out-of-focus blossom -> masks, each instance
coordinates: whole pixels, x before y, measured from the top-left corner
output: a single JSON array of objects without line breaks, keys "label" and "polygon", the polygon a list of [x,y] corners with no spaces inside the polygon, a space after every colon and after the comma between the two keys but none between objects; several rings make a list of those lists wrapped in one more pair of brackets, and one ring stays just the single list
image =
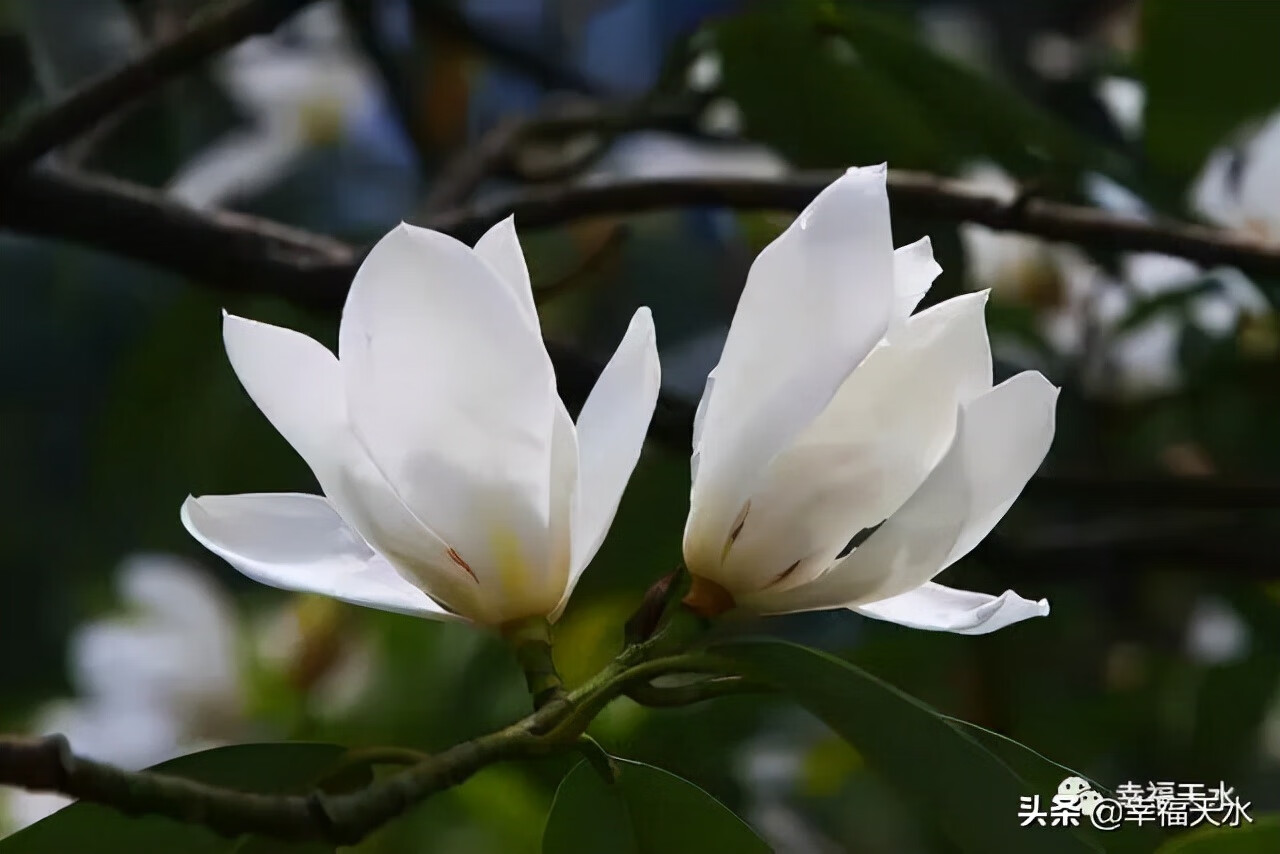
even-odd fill
[{"label": "out-of-focus blossom", "polygon": [[1138,81],[1131,78],[1115,76],[1105,76],[1096,83],[1096,94],[1121,132],[1129,139],[1138,139],[1142,136],[1145,104],[1146,98],[1145,87]]},{"label": "out-of-focus blossom", "polygon": [[1048,612],[1048,603],[945,588],[931,579],[971,550],[1001,519],[1043,459],[1052,441],[1057,390],[1036,372],[1023,373],[994,388],[984,316],[986,293],[960,296],[913,315],[939,271],[927,239],[893,251],[884,166],[852,170],[824,190],[754,262],[719,360],[709,379],[695,420],[691,504],[684,540],[685,563],[696,581],[689,602],[706,614],[736,606],[762,614],[840,608],[913,627],[977,634]]},{"label": "out-of-focus blossom", "polygon": [[577,580],[604,540],[641,449],[660,384],[654,330],[648,308],[637,311],[622,342],[585,403],[575,427],[558,395],[551,362],[542,340],[528,272],[511,217],[497,224],[472,248],[440,232],[403,225],[379,241],[362,264],[350,289],[339,331],[339,355],[295,331],[226,315],[223,334],[232,365],[252,399],[312,468],[324,495],[264,494],[188,498],[181,516],[191,534],[242,572],[265,584],[427,618],[464,619],[491,626],[560,614]]},{"label": "out-of-focus blossom", "polygon": [[[1268,301],[1244,275],[1228,267],[1207,271],[1184,259],[1153,253],[1131,253],[1120,256],[1114,273],[1103,268],[1077,247],[966,223],[959,230],[972,288],[990,288],[994,298],[1033,308],[1040,333],[1057,354],[1080,361],[1085,386],[1100,395],[1134,399],[1176,391],[1183,380],[1178,350],[1185,325],[1190,324],[1216,339],[1231,336],[1245,319],[1269,313]],[[1098,205],[1117,214],[1137,218],[1150,216],[1145,203],[1119,185],[1095,175],[1086,179],[1086,192]],[[1141,303],[1201,286],[1211,276],[1217,287],[1185,299],[1185,316],[1177,309],[1161,309],[1129,328],[1125,322]],[[1002,170],[989,164],[977,164],[965,173],[971,182],[1002,198],[1013,199],[1017,186]],[[1002,353],[1018,362],[1017,351]],[[997,351],[1005,344],[996,338]]]},{"label": "out-of-focus blossom", "polygon": [[377,76],[352,44],[337,3],[330,0],[306,8],[278,33],[251,38],[230,50],[217,64],[215,73],[230,97],[250,121],[248,126],[230,132],[193,157],[170,180],[168,190],[176,198],[195,207],[225,206],[262,192],[285,177],[303,154],[314,148],[336,145],[388,110]]},{"label": "out-of-focus blossom", "polygon": [[1238,144],[1221,147],[1211,153],[1191,190],[1191,204],[1199,214],[1218,225],[1280,242],[1280,112],[1268,118],[1256,131]]},{"label": "out-of-focus blossom", "polygon": [[[78,697],[60,701],[38,712],[30,728],[37,733],[63,733],[77,753],[128,768],[141,768],[238,736],[244,725],[241,675],[237,652],[237,620],[228,600],[201,570],[177,558],[164,555],[138,555],[124,562],[118,578],[121,597],[130,613],[89,623],[73,636],[70,647],[71,673]],[[59,795],[9,792],[4,803],[14,830],[37,820],[70,802]]]},{"label": "out-of-focus blossom", "polygon": [[1227,602],[1217,597],[1205,596],[1196,601],[1189,617],[1185,644],[1188,656],[1194,661],[1208,665],[1224,665],[1238,660],[1248,653],[1251,641],[1249,627],[1239,613]]},{"label": "out-of-focus blossom", "polygon": [[735,177],[778,178],[790,171],[787,162],[772,150],[762,145],[692,139],[674,134],[657,131],[644,131],[626,135],[613,144],[609,150],[583,178],[587,181],[618,178],[635,179],[650,179],[721,176]]}]

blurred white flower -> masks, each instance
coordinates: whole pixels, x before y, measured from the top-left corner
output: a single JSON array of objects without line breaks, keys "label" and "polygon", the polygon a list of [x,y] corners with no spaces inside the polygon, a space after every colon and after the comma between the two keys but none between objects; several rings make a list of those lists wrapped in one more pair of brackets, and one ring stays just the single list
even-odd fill
[{"label": "blurred white flower", "polygon": [[737,102],[727,97],[717,97],[707,104],[697,119],[698,127],[702,132],[712,136],[731,139],[741,136],[745,127],[745,118],[741,109]]},{"label": "blurred white flower", "polygon": [[695,420],[691,504],[684,540],[685,563],[695,579],[690,602],[706,613],[737,605],[760,614],[840,608],[914,627],[977,634],[1048,612],[1048,603],[1028,601],[1009,591],[999,597],[941,587],[931,579],[972,549],[1001,519],[1044,457],[1053,438],[1056,391],[1039,373],[1027,372],[993,388],[991,357],[984,320],[985,293],[957,297],[912,315],[939,271],[928,238],[893,251],[884,166],[850,170],[809,204],[793,225],[760,254],[751,269],[720,359],[710,376]]},{"label": "blurred white flower", "polygon": [[218,62],[215,72],[231,99],[250,118],[250,126],[230,132],[190,159],[169,182],[168,191],[176,198],[195,207],[222,206],[263,191],[284,177],[300,156],[311,148],[336,143],[368,115],[382,107],[384,97],[374,71],[352,45],[336,2],[327,0],[306,8],[275,34],[254,37],[234,47]]},{"label": "blurred white flower", "polygon": [[242,572],[265,584],[433,619],[466,619],[494,627],[533,617],[558,618],[577,580],[602,543],[641,450],[660,384],[654,332],[649,309],[641,308],[582,409],[576,427],[558,396],[552,365],[542,339],[528,272],[511,217],[484,234],[473,249],[442,233],[403,224],[378,242],[362,264],[350,289],[339,331],[339,356],[299,332],[226,315],[223,335],[232,366],[251,398],[311,467],[324,495],[262,494],[187,498],[181,517],[191,534]]},{"label": "blurred white flower", "polygon": [[[1187,323],[1216,338],[1231,336],[1244,316],[1260,316],[1270,311],[1268,301],[1241,272],[1227,267],[1206,271],[1184,259],[1153,253],[1131,253],[1120,256],[1116,274],[1104,269],[1076,247],[965,223],[959,230],[972,288],[990,288],[995,298],[1027,305],[1035,310],[1038,330],[1057,354],[1081,360],[1084,385],[1098,395],[1135,399],[1174,391],[1183,383],[1178,348]],[[1085,177],[1086,194],[1097,204],[1112,213],[1143,219],[1150,215],[1146,204],[1125,188],[1096,174]],[[1124,324],[1139,304],[1202,285],[1211,275],[1217,287],[1186,299],[1184,317],[1180,308],[1161,309],[1127,329]],[[1017,189],[1012,179],[995,165],[974,164],[964,174],[972,183],[1002,198],[1012,199]],[[1001,352],[1017,361],[1017,352]],[[997,338],[998,351],[1005,344]]]},{"label": "blurred white flower", "polygon": [[[121,567],[118,580],[120,594],[129,614],[90,622],[72,636],[69,655],[72,679],[78,698],[55,703],[38,712],[30,729],[39,734],[64,733],[76,753],[129,768],[142,768],[237,736],[243,724],[243,701],[236,645],[237,622],[229,602],[203,571],[174,556],[149,554],[130,557]],[[4,805],[13,829],[26,826],[70,802],[61,796],[13,791],[6,796]]]},{"label": "blurred white flower", "polygon": [[1104,76],[1095,83],[1095,93],[1121,132],[1130,140],[1140,138],[1143,132],[1144,114],[1146,97],[1145,88],[1141,82],[1131,78],[1115,76]]},{"label": "blurred white flower", "polygon": [[1266,239],[1280,241],[1280,112],[1269,117],[1262,126],[1238,145],[1225,145],[1211,153],[1191,190],[1190,203],[1197,212],[1208,220],[1226,228],[1240,230]]},{"label": "blurred white flower", "polygon": [[1249,627],[1236,609],[1219,597],[1205,596],[1196,601],[1188,620],[1186,640],[1186,652],[1193,661],[1208,665],[1225,665],[1238,660],[1248,653],[1251,642]]},{"label": "blurred white flower", "polygon": [[722,81],[722,60],[720,54],[713,49],[708,49],[699,53],[690,65],[686,73],[686,84],[691,91],[702,93],[708,93],[718,89]]},{"label": "blurred white flower", "polygon": [[622,136],[583,177],[584,181],[615,179],[650,179],[712,177],[717,176],[734,177],[777,178],[789,172],[789,164],[771,149],[754,143],[699,140],[660,131],[642,131]]}]

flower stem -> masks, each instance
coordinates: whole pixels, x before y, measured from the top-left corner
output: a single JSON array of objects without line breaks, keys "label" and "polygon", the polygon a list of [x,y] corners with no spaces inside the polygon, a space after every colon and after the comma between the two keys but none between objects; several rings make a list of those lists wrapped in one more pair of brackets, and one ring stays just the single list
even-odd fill
[{"label": "flower stem", "polygon": [[512,649],[515,657],[525,676],[526,682],[535,710],[540,709],[553,701],[564,700],[567,696],[553,659],[550,637],[550,625],[544,617],[536,617],[510,623],[503,627],[503,635]]}]

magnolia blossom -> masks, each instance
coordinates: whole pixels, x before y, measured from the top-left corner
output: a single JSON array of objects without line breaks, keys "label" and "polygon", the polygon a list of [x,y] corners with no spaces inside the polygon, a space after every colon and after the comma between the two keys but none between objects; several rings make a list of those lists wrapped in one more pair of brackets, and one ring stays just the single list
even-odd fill
[{"label": "magnolia blossom", "polygon": [[324,1],[302,11],[278,33],[251,38],[232,48],[216,66],[216,74],[231,99],[250,120],[249,126],[230,132],[194,156],[169,182],[168,192],[185,203],[197,207],[220,206],[259,193],[283,177],[303,153],[314,146],[334,143],[385,106],[376,74],[350,42],[337,3]]},{"label": "magnolia blossom", "polygon": [[[1223,268],[1206,271],[1185,259],[1154,253],[1130,253],[1119,256],[1116,272],[1107,271],[1078,248],[966,222],[959,231],[973,288],[990,288],[995,298],[1033,307],[1039,333],[1056,354],[1081,359],[1084,386],[1101,395],[1135,399],[1172,392],[1182,384],[1179,348],[1184,326],[1191,324],[1212,337],[1231,336],[1243,317],[1263,315],[1270,310],[1265,296],[1238,270]],[[1101,176],[1091,175],[1085,181],[1086,194],[1098,205],[1117,214],[1142,219],[1151,215],[1146,205],[1131,192]],[[1185,299],[1185,319],[1176,307],[1160,310],[1130,328],[1125,323],[1141,303],[1197,287],[1212,275],[1217,287]],[[993,194],[1010,200],[1016,192],[1015,181],[993,164],[975,164],[964,173],[969,180]],[[1016,345],[997,339],[996,346],[1001,355],[1022,362],[1024,355]]]},{"label": "magnolia blossom", "polygon": [[1280,240],[1280,113],[1275,113],[1239,146],[1224,146],[1211,153],[1191,191],[1191,205],[1205,218],[1221,226],[1244,231],[1273,240]]},{"label": "magnolia blossom", "polygon": [[786,231],[760,254],[752,266],[718,365],[709,378],[694,427],[692,501],[684,538],[684,557],[696,583],[692,596],[767,614],[846,607],[876,618],[927,629],[981,634],[1048,611],[1048,603],[1027,601],[1010,591],[998,596],[945,588],[931,579],[972,549],[1003,516],[1047,453],[1053,436],[1057,390],[1036,372],[1022,373],[994,388],[984,315],[985,293],[964,295],[912,314],[939,271],[927,238],[893,251],[884,166],[850,170],[815,199]]},{"label": "magnolia blossom", "polygon": [[[69,657],[77,698],[57,702],[39,711],[30,729],[35,733],[64,733],[76,753],[129,768],[142,768],[241,734],[244,723],[240,665],[237,656],[237,620],[230,604],[202,571],[173,556],[137,555],[124,562],[117,581],[129,617],[114,616],[84,625],[71,639]],[[15,792],[6,793],[4,805],[10,830],[32,823],[71,802],[58,794]]]},{"label": "magnolia blossom", "polygon": [[343,601],[430,618],[462,618],[497,627],[527,617],[558,617],[577,579],[602,543],[638,457],[659,390],[659,372],[651,314],[640,308],[574,424],[557,394],[552,364],[542,341],[528,273],[511,217],[493,227],[473,249],[442,233],[402,224],[374,246],[355,277],[343,313],[336,356],[321,344],[295,331],[225,315],[224,338],[231,364],[250,397],[310,466],[324,494],[259,494],[189,498],[182,508],[183,523],[198,540],[247,575],[270,586],[325,594]]}]

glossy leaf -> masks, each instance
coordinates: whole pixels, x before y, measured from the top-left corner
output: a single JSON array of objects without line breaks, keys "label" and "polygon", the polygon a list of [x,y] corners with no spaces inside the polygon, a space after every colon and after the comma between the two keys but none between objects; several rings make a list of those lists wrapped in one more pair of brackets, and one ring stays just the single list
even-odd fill
[{"label": "glossy leaf", "polygon": [[1046,811],[1051,796],[938,712],[864,671],[831,655],[790,643],[767,641],[746,641],[715,648],[738,664],[745,675],[776,686],[826,723],[860,753],[870,767],[919,807],[921,818],[936,821],[958,848],[971,852],[1034,850],[1046,854],[1067,854],[1105,850],[1063,827],[1021,827],[1018,817],[1020,798],[1039,794]]},{"label": "glossy leaf", "polygon": [[1280,849],[1280,815],[1272,814],[1264,816],[1255,816],[1253,822],[1236,827],[1202,827],[1171,839],[1157,850],[1157,854],[1273,854]]},{"label": "glossy leaf", "polygon": [[[137,854],[141,852],[181,852],[185,854],[261,854],[271,851],[292,854],[318,854],[333,851],[333,846],[320,843],[289,844],[253,837],[227,839],[203,828],[153,816],[128,817],[102,806],[77,802],[15,834],[0,840],[0,854]],[[289,742],[236,745],[197,752],[154,766],[152,770],[211,784],[260,793],[304,792],[321,784],[347,750],[332,744]]]},{"label": "glossy leaf", "polygon": [[1260,118],[1280,105],[1280,53],[1275,50],[1276,34],[1280,29],[1280,3],[1204,3],[1199,0],[1145,0],[1143,6],[1141,67],[1147,92],[1145,111],[1146,145],[1151,162],[1169,174],[1186,177],[1196,173],[1210,150],[1245,122]]},{"label": "glossy leaf", "polygon": [[620,772],[617,782],[607,783],[585,760],[573,768],[560,784],[543,836],[543,854],[596,854],[607,851],[623,854],[700,854],[714,850],[766,854],[770,848],[742,821],[717,800],[692,783],[660,769],[641,763],[617,760]]}]

